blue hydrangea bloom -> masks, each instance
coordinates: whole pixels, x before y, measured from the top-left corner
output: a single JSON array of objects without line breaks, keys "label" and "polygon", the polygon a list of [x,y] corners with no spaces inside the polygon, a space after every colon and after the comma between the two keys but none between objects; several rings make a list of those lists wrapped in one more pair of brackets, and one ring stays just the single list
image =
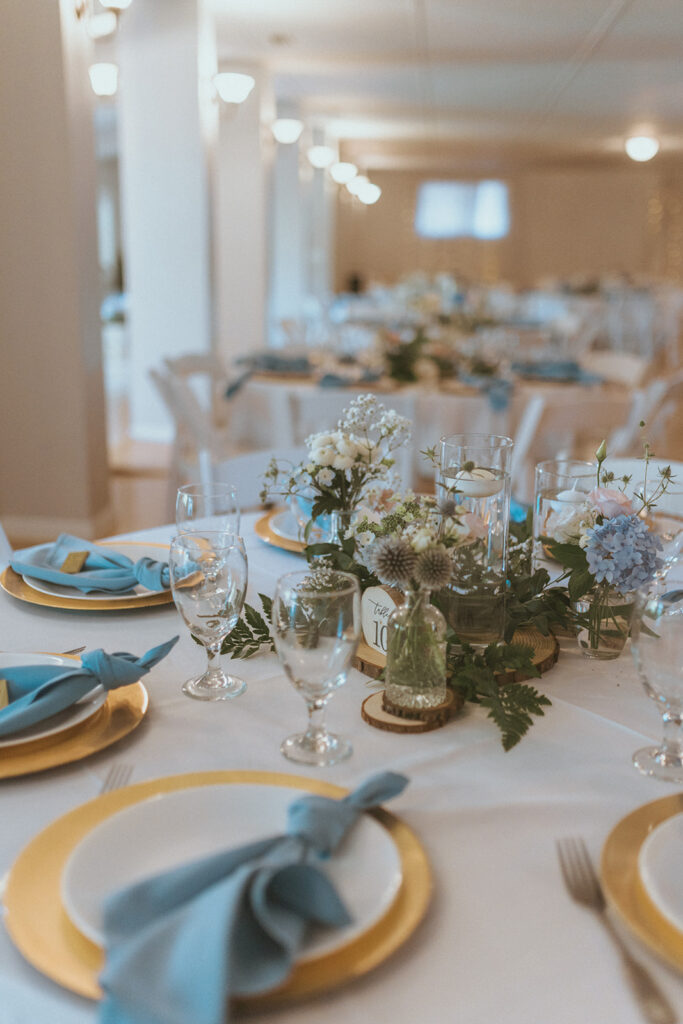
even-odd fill
[{"label": "blue hydrangea bloom", "polygon": [[662,550],[661,540],[651,533],[644,522],[636,515],[621,514],[590,530],[586,550],[588,567],[598,583],[606,582],[614,586],[622,593],[633,591],[645,585],[664,562],[656,553]]}]

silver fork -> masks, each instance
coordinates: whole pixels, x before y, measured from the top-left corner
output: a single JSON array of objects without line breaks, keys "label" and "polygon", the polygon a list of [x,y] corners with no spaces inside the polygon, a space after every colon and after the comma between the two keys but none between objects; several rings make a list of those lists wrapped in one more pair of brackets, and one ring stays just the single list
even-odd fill
[{"label": "silver fork", "polygon": [[133,765],[120,762],[114,762],[110,767],[100,787],[100,795],[125,786],[129,781],[133,771]]},{"label": "silver fork", "polygon": [[606,912],[606,903],[603,892],[583,840],[568,838],[557,841],[557,850],[563,879],[572,899],[596,913],[608,932],[621,956],[625,974],[645,1019],[650,1024],[677,1024],[678,1016],[646,968],[633,957]]}]

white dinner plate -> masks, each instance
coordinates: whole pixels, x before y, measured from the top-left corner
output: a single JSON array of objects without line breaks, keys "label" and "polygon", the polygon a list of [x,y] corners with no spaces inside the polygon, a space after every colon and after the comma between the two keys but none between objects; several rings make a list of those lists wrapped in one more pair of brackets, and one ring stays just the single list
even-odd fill
[{"label": "white dinner plate", "polygon": [[657,826],[642,844],[638,859],[638,868],[642,882],[648,895],[657,908],[677,929],[683,933],[683,814],[677,814]]},{"label": "white dinner plate", "polygon": [[273,533],[282,538],[295,541],[300,541],[299,528],[295,518],[291,511],[288,509],[275,514],[270,521],[270,527]]},{"label": "white dinner plate", "polygon": [[[67,860],[62,876],[61,893],[63,906],[72,922],[90,940],[103,947],[102,906],[108,893],[164,871],[223,850],[285,832],[287,806],[307,794],[298,789],[256,784],[209,785],[164,793],[131,806],[111,816],[85,836]],[[334,883],[353,921],[348,927],[312,934],[301,960],[332,951],[370,927],[389,909],[401,885],[401,869],[398,851],[388,831],[369,815],[362,815],[337,852],[320,865]]]},{"label": "white dinner plate", "polygon": [[[114,592],[102,590],[85,593],[77,588],[55,584],[23,575],[24,582],[33,589],[41,593],[61,598],[100,601],[104,598],[108,600],[129,600],[135,596],[143,597],[158,592],[150,590],[139,584],[126,592]],[[124,542],[106,542],[102,547],[109,547],[127,556],[134,562],[143,557],[147,557],[157,560],[163,559],[164,551],[158,546],[147,546],[143,544],[128,544]],[[41,550],[49,548],[51,544],[41,545]],[[169,550],[166,549],[166,558]]]},{"label": "white dinner plate", "polygon": [[[56,736],[60,733],[84,722],[96,713],[104,704],[107,694],[99,685],[70,707],[47,719],[10,736],[0,738],[0,751],[31,741]],[[4,668],[38,664],[59,665],[72,669],[78,664],[72,659],[44,654],[18,654],[0,653],[0,679]]]}]

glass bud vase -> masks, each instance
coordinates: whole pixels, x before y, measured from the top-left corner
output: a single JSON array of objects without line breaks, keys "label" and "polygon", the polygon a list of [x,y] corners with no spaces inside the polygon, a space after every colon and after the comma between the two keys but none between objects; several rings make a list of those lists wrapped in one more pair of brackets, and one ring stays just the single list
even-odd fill
[{"label": "glass bud vase", "polygon": [[580,649],[585,657],[601,660],[613,660],[621,654],[628,638],[634,605],[631,595],[625,595],[607,584],[600,584],[582,598],[573,603],[573,608],[579,619],[577,638]]},{"label": "glass bud vase", "polygon": [[417,710],[436,707],[443,703],[447,696],[446,673],[446,622],[440,611],[430,603],[430,592],[425,589],[407,591],[404,604],[399,606],[390,614],[387,625],[387,645],[385,683],[386,698],[393,704],[403,708]]},{"label": "glass bud vase", "polygon": [[344,509],[334,509],[330,515],[329,542],[337,545],[341,547],[345,536],[351,525],[352,519],[354,515],[354,510]]}]

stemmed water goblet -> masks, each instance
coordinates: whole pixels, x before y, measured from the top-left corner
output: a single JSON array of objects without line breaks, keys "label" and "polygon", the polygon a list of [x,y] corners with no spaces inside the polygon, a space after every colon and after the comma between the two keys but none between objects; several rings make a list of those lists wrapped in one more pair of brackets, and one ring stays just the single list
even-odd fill
[{"label": "stemmed water goblet", "polygon": [[360,637],[360,591],[357,578],[350,574],[326,569],[321,571],[295,572],[284,575],[278,581],[272,607],[272,624],[275,647],[286,675],[305,700],[309,717],[306,731],[289,737],[282,742],[281,751],[290,760],[311,765],[330,765],[349,757],[353,749],[348,741],[327,731],[324,720],[325,707],[334,691],[344,683]]},{"label": "stemmed water goblet", "polygon": [[187,484],[178,489],[176,501],[176,523],[179,533],[203,532],[208,531],[225,533],[240,536],[240,512],[236,487],[228,483],[212,483],[210,484]]},{"label": "stemmed water goblet", "polygon": [[235,626],[239,618],[247,591],[248,567],[246,552],[241,538],[227,533],[206,531],[202,533],[180,534],[172,540],[169,555],[170,580],[174,601],[179,612],[192,633],[207,650],[208,668],[201,676],[188,680],[183,686],[183,692],[196,699],[211,701],[229,699],[237,696],[246,689],[244,680],[225,673],[220,662],[220,654],[223,641]]},{"label": "stemmed water goblet", "polygon": [[662,780],[683,783],[683,558],[678,551],[678,555],[666,560],[664,566],[649,585],[638,593],[631,629],[632,652],[641,681],[648,696],[658,704],[663,717],[663,739],[660,746],[639,749],[633,756],[633,762],[641,772]]}]

